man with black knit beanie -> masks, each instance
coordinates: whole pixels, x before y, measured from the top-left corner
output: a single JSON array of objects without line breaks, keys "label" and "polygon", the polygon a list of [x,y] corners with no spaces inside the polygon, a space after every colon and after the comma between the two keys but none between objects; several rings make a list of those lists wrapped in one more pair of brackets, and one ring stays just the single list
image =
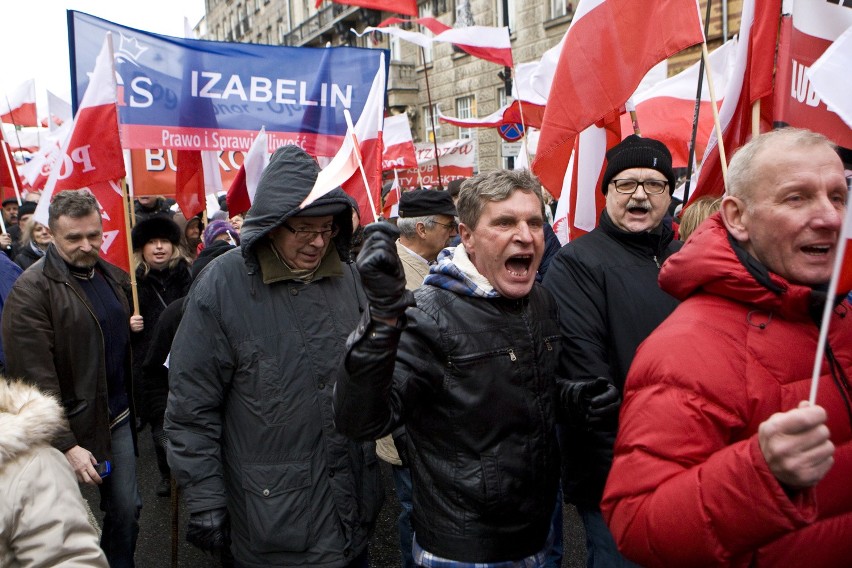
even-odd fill
[{"label": "man with black knit beanie", "polygon": [[105,513],[101,544],[111,567],[133,567],[141,504],[136,475],[136,457],[135,422],[130,365],[130,330],[140,331],[143,325],[141,316],[130,317],[130,286],[127,274],[99,257],[103,236],[100,208],[94,196],[86,190],[59,192],[49,207],[49,226],[55,238],[44,257],[31,266],[16,282],[5,303],[2,320],[3,345],[7,347],[7,370],[9,375],[22,378],[56,397],[65,409],[66,426],[53,440],[53,446],[64,453],[79,482],[99,487],[101,499],[100,509]]},{"label": "man with black knit beanie", "polygon": [[659,288],[657,278],[662,262],[680,248],[681,242],[674,240],[672,228],[662,221],[670,204],[675,182],[669,150],[660,141],[631,135],[607,152],[607,164],[601,188],[607,202],[596,229],[564,246],[553,260],[543,282],[552,293],[559,307],[560,328],[563,338],[559,374],[577,384],[575,401],[577,415],[587,417],[583,423],[565,427],[562,433],[563,487],[566,502],[576,505],[585,526],[590,566],[618,567],[633,565],[621,556],[601,515],[600,501],[612,460],[613,447],[618,427],[618,412],[625,379],[637,347],[676,307],[677,301]]}]

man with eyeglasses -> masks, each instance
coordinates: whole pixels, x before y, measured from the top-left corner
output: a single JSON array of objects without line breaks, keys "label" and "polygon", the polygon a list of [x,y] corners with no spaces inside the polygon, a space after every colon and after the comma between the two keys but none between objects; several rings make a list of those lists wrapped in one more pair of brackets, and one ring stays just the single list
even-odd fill
[{"label": "man with eyeglasses", "polygon": [[354,443],[335,431],[332,409],[332,391],[348,333],[355,327],[366,302],[355,266],[347,262],[353,227],[350,200],[339,187],[303,209],[300,205],[315,184],[319,168],[315,160],[298,147],[286,146],[275,152],[261,178],[254,201],[240,232],[241,246],[218,257],[201,272],[187,297],[184,315],[172,345],[165,427],[170,442],[169,463],[183,491],[190,516],[186,540],[205,550],[221,550],[229,545],[236,565],[243,567],[290,566],[366,567],[368,539],[383,497],[374,443]]},{"label": "man with eyeglasses", "polygon": [[563,338],[559,374],[576,383],[575,414],[586,417],[581,425],[568,426],[562,431],[563,487],[566,502],[576,505],[585,526],[589,567],[632,566],[619,553],[601,514],[600,501],[612,460],[622,389],[636,348],[676,307],[677,301],[659,288],[657,278],[663,262],[681,247],[669,225],[664,222],[675,182],[669,150],[660,141],[631,135],[607,153],[607,165],[601,187],[607,202],[596,229],[564,246],[552,261],[543,283],[553,294],[559,307],[560,328]]}]

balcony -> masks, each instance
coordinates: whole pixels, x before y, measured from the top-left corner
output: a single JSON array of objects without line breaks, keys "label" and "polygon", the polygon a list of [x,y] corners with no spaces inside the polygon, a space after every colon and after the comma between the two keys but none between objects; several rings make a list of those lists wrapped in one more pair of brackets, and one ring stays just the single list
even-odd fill
[{"label": "balcony", "polygon": [[[342,33],[339,26],[335,29],[335,24],[347,19],[352,19],[354,28],[355,15],[359,12],[359,7],[351,7],[337,4],[333,4],[324,8],[287,34],[284,39],[284,44],[290,46],[302,46],[314,44],[324,45],[323,36],[331,37],[336,33]],[[344,33],[349,34],[348,27]]]}]

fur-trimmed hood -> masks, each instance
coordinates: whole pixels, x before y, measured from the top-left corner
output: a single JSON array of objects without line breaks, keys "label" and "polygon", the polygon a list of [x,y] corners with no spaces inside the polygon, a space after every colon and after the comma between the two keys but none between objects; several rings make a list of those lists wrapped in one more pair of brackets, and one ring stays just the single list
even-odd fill
[{"label": "fur-trimmed hood", "polygon": [[49,445],[53,437],[63,426],[64,416],[59,404],[51,397],[43,394],[36,388],[29,384],[19,381],[8,381],[0,376],[0,470],[36,446]]}]

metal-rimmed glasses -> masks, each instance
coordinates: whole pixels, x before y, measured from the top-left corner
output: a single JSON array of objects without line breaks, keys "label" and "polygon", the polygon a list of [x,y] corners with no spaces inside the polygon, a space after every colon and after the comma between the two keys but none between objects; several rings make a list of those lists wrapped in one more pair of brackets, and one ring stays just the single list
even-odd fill
[{"label": "metal-rimmed glasses", "polygon": [[623,194],[631,194],[635,192],[637,188],[641,185],[646,194],[653,195],[660,194],[664,192],[668,186],[668,182],[663,180],[649,179],[642,181],[631,179],[614,179],[610,182],[614,185],[616,192]]},{"label": "metal-rimmed glasses", "polygon": [[337,226],[333,226],[329,229],[317,230],[295,229],[285,222],[281,225],[295,235],[296,240],[302,243],[308,243],[314,241],[317,236],[321,236],[324,241],[333,238],[338,234],[339,230]]},{"label": "metal-rimmed glasses", "polygon": [[451,223],[447,224],[436,221],[433,221],[434,224],[442,226],[448,229],[452,232],[458,230],[458,223],[454,221]]}]

